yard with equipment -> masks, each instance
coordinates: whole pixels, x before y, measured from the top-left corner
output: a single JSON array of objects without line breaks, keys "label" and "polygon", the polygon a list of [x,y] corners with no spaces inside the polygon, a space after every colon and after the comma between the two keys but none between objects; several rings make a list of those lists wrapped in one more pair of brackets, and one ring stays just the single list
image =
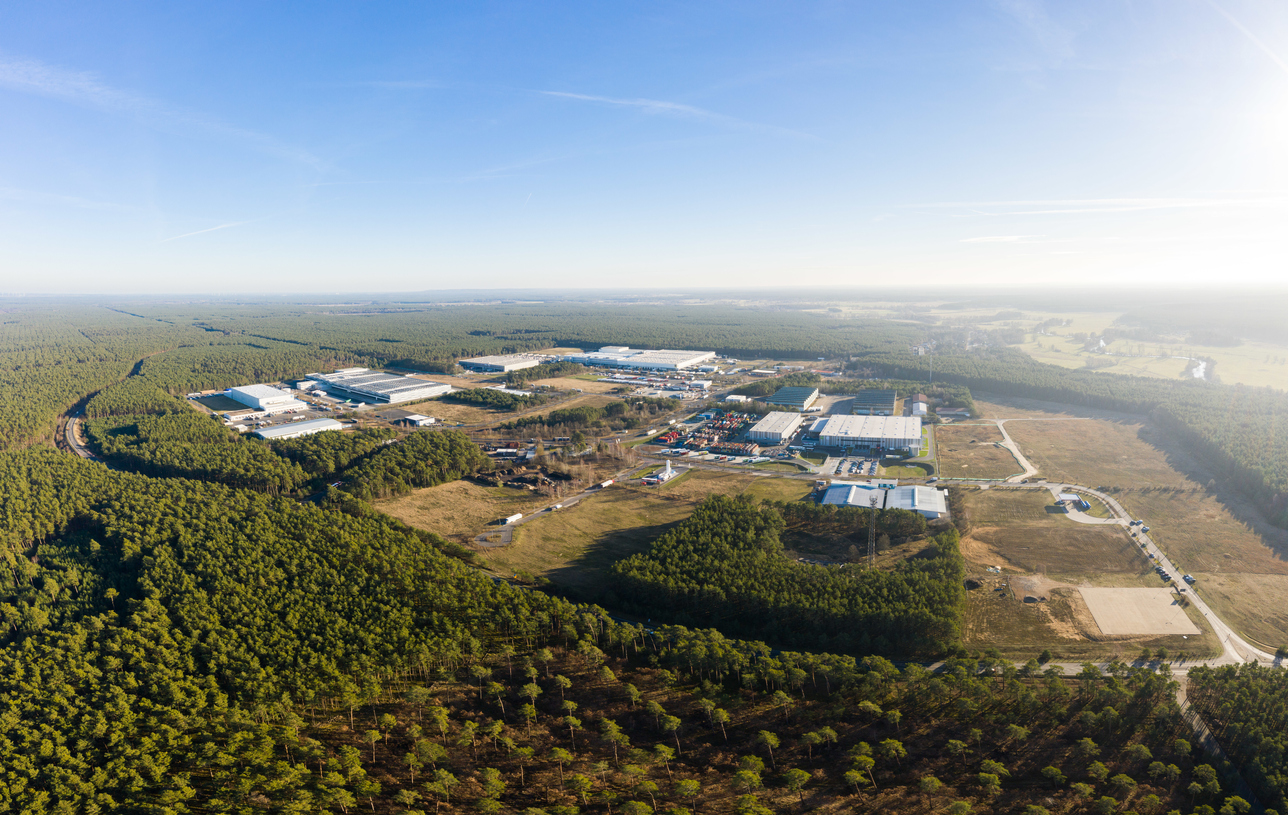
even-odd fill
[{"label": "yard with equipment", "polygon": [[934,429],[940,476],[952,478],[983,479],[996,479],[1000,480],[1025,472],[1009,451],[999,445],[1004,439],[999,429],[995,425],[972,424],[968,425],[941,425]]}]

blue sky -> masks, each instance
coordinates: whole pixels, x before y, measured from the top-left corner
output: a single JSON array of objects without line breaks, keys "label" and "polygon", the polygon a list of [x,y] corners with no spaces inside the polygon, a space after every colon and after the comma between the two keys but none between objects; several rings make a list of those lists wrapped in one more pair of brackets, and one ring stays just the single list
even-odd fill
[{"label": "blue sky", "polygon": [[1284,283],[1288,257],[1288,6],[1273,0],[1169,0],[1130,2],[1006,0],[954,2],[625,4],[441,3],[0,3],[0,292],[411,291],[448,288],[577,286],[648,287],[954,283],[1001,285],[1071,282],[1184,285]]}]

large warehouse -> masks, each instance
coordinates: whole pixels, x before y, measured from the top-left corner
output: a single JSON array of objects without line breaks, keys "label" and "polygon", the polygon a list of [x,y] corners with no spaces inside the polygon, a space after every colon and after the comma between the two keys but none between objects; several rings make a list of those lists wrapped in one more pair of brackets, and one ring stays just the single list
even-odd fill
[{"label": "large warehouse", "polygon": [[586,365],[657,370],[679,370],[692,367],[715,358],[715,352],[710,352],[679,350],[648,350],[632,349],[627,346],[605,346],[596,351],[568,355],[562,358],[568,361],[581,363]]},{"label": "large warehouse", "polygon": [[260,384],[229,388],[224,394],[235,401],[269,415],[308,408],[305,403],[294,398],[290,392]]},{"label": "large warehouse", "polygon": [[897,391],[889,390],[863,390],[854,396],[852,414],[860,415],[892,416],[895,411],[897,399]]},{"label": "large warehouse", "polygon": [[319,419],[308,421],[302,421],[258,429],[254,434],[264,439],[275,440],[291,439],[331,430],[341,430],[344,426],[339,422],[332,419]]},{"label": "large warehouse", "polygon": [[930,520],[948,516],[947,491],[919,485],[906,485],[893,488],[887,491],[885,509],[902,509],[917,512]]},{"label": "large warehouse", "polygon": [[319,382],[330,392],[355,396],[365,401],[391,404],[425,399],[445,394],[451,391],[450,385],[417,378],[374,371],[364,368],[347,368],[328,374],[308,374],[306,378]]},{"label": "large warehouse", "polygon": [[921,419],[916,417],[854,416],[831,416],[820,432],[820,443],[823,447],[880,449],[884,451],[901,450],[915,453],[921,449]]},{"label": "large warehouse", "polygon": [[771,412],[759,420],[748,432],[748,437],[754,441],[772,445],[778,445],[790,438],[803,421],[802,415],[798,413],[780,412]]},{"label": "large warehouse", "polygon": [[458,364],[462,367],[472,371],[487,372],[509,372],[534,367],[548,361],[547,357],[530,354],[513,354],[509,355],[491,355],[459,360]]},{"label": "large warehouse", "polygon": [[834,483],[824,492],[822,504],[870,508],[875,497],[877,509],[901,509],[916,512],[931,520],[948,516],[946,491],[918,485],[897,486],[894,480],[851,483]]},{"label": "large warehouse", "polygon": [[769,404],[777,405],[794,409],[798,411],[805,411],[819,396],[819,389],[811,387],[783,387],[771,396],[761,400]]}]

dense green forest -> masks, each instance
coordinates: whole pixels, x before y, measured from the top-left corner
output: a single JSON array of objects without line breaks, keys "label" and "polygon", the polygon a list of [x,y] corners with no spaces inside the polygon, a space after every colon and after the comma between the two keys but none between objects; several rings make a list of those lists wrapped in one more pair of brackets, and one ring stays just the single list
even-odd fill
[{"label": "dense green forest", "polygon": [[759,506],[744,498],[714,496],[705,500],[690,517],[655,541],[646,552],[629,557],[612,567],[619,583],[613,590],[624,608],[691,625],[711,625],[729,633],[844,652],[934,656],[954,651],[959,646],[964,570],[954,529],[936,536],[933,549],[890,570],[814,566],[790,561],[782,555],[783,516],[772,506]]},{"label": "dense green forest", "polygon": [[1213,667],[1200,666],[1190,670],[1187,694],[1191,703],[1201,713],[1227,752],[1242,768],[1245,777],[1266,804],[1282,810],[1288,805],[1288,674],[1281,668],[1268,668],[1255,665]]},{"label": "dense green forest", "polygon": [[506,372],[505,379],[507,386],[517,387],[533,381],[557,377],[571,376],[588,373],[589,369],[579,363],[567,361],[545,363],[528,368]]},{"label": "dense green forest", "polygon": [[[4,304],[0,342],[0,542],[0,810],[30,813],[342,812],[547,812],[762,812],[840,809],[868,812],[1069,811],[1246,812],[1223,784],[1226,773],[1190,748],[1167,674],[1115,665],[1107,679],[1091,668],[1075,679],[957,651],[962,561],[950,531],[891,571],[810,567],[783,559],[781,536],[815,524],[839,533],[860,519],[715,499],[620,568],[622,598],[643,613],[771,642],[729,640],[718,631],[617,623],[602,610],[507,586],[448,556],[453,547],[375,512],[363,499],[458,478],[486,464],[465,437],[442,432],[329,434],[272,445],[238,436],[174,398],[192,390],[287,378],[346,364],[445,370],[460,356],[567,345],[708,348],[746,357],[856,357],[856,366],[918,372],[905,347],[924,338],[925,327],[725,307],[687,311],[649,306],[378,306],[24,302]],[[989,352],[961,357],[946,382],[1030,395],[1153,412],[1241,470],[1253,489],[1279,482],[1281,393],[1065,372]],[[1281,687],[1273,677],[1197,673],[1194,691],[1269,804],[1283,799]],[[61,413],[82,405],[110,468],[42,447]],[[794,653],[802,646],[828,651],[957,654],[940,674],[871,657]],[[303,503],[286,493],[337,478],[344,486]],[[885,534],[911,530],[908,518],[878,516]]]},{"label": "dense green forest", "polygon": [[546,397],[534,394],[528,396],[508,393],[488,387],[456,390],[440,398],[449,401],[475,405],[498,410],[514,411],[525,408],[538,406],[545,403]]},{"label": "dense green forest", "polygon": [[953,660],[941,676],[912,665],[900,671],[885,660],[772,652],[761,643],[732,641],[714,632],[617,624],[602,611],[511,588],[439,555],[432,543],[377,515],[348,513],[201,482],[133,476],[48,450],[0,455],[4,551],[11,569],[0,571],[0,615],[6,622],[0,659],[0,806],[23,812],[346,812],[358,806],[391,813],[433,804],[436,811],[651,812],[773,812],[840,804],[865,812],[923,812],[962,802],[984,809],[1092,802],[1160,808],[1190,803],[1186,785],[1198,783],[1201,805],[1229,803],[1215,770],[1191,752],[1165,675],[1118,665],[1107,679],[1094,670],[1075,680],[991,660]]},{"label": "dense green forest", "polygon": [[675,410],[677,406],[674,400],[635,396],[628,396],[601,406],[588,405],[557,409],[543,415],[524,417],[499,425],[501,429],[514,430],[537,427],[549,432],[564,432],[595,427],[607,427],[618,430],[631,429],[652,418]]}]

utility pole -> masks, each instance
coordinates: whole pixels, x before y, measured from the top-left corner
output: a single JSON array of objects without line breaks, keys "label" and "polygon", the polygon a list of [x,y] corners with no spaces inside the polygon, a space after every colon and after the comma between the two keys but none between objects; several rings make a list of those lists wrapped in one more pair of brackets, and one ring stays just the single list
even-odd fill
[{"label": "utility pole", "polygon": [[868,564],[870,568],[875,566],[876,542],[876,528],[877,506],[879,499],[874,489],[874,493],[870,498],[869,534],[868,537]]}]

